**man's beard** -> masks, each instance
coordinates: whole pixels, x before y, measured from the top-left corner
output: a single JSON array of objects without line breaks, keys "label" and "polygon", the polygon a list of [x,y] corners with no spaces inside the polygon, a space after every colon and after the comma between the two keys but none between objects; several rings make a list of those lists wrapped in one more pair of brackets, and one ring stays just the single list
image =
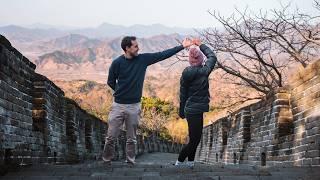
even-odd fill
[{"label": "man's beard", "polygon": [[138,56],[138,52],[134,53],[130,53],[131,56],[134,57]]}]

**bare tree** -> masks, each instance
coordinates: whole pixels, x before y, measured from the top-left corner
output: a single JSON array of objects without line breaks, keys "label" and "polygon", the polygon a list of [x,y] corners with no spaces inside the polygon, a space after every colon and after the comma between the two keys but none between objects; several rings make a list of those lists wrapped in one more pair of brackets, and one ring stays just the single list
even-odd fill
[{"label": "bare tree", "polygon": [[269,14],[274,15],[268,18],[266,17],[267,13],[263,14],[261,13],[256,17],[256,21],[258,21],[261,32],[267,37],[269,37],[272,42],[279,46],[277,48],[282,49],[282,51],[295,61],[306,67],[315,56],[318,56],[319,52],[318,52],[320,44],[320,25],[319,21],[320,16],[311,15],[303,13],[301,13],[298,8],[294,11],[290,11],[290,3],[280,9],[273,9]]},{"label": "bare tree", "polygon": [[[319,43],[319,25],[317,18],[299,13],[297,9],[294,13],[288,11],[288,6],[282,6],[281,10],[271,10],[273,17],[266,13],[254,14],[249,14],[246,9],[243,13],[236,9],[236,13],[228,17],[223,17],[217,12],[209,12],[213,17],[221,23],[223,27],[223,31],[212,28],[199,32],[204,41],[212,47],[216,52],[218,56],[218,65],[225,73],[223,76],[224,79],[233,84],[257,90],[256,97],[247,97],[248,100],[259,98],[273,91],[277,88],[285,85],[286,75],[289,65],[298,63],[305,67],[312,60],[318,55]],[[314,20],[313,23],[309,20]]]},{"label": "bare tree", "polygon": [[238,12],[241,18],[237,18],[233,15],[227,18],[220,16],[220,14],[216,12],[213,13],[209,12],[215,18],[223,25],[225,31],[221,32],[216,29],[208,29],[201,33],[201,35],[205,42],[211,46],[219,56],[218,66],[227,73],[237,78],[239,80],[237,81],[232,80],[234,84],[253,88],[259,92],[266,94],[274,89],[283,85],[283,82],[281,70],[285,67],[283,64],[277,63],[271,55],[272,49],[272,44],[257,30],[258,24],[254,19],[247,15],[246,12],[242,13]]},{"label": "bare tree", "polygon": [[315,1],[314,0],[316,9],[320,10],[320,2],[316,0]]},{"label": "bare tree", "polygon": [[[281,7],[283,8],[279,10],[276,9],[272,10],[273,18],[267,18],[266,15],[261,15],[256,18],[258,19],[261,32],[267,37],[269,37],[269,40],[274,43],[278,50],[278,53],[283,53],[287,55],[289,59],[299,63],[305,68],[313,59],[313,58],[319,54],[318,50],[320,45],[319,32],[319,26],[318,17],[300,13],[299,10],[292,12],[289,11],[289,5]],[[315,24],[311,23],[315,21]]]}]

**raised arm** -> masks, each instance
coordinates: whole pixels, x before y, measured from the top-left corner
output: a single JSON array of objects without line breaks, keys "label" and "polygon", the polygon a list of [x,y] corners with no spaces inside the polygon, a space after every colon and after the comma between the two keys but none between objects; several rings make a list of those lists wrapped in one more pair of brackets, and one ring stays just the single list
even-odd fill
[{"label": "raised arm", "polygon": [[207,60],[204,66],[203,66],[202,70],[205,74],[209,76],[212,71],[213,70],[217,60],[216,56],[212,50],[207,46],[200,41],[200,39],[193,39],[193,42],[194,44],[199,46],[200,48],[200,49],[207,58]]},{"label": "raised arm", "polygon": [[201,46],[200,44],[200,49],[204,54],[207,58],[207,60],[203,68],[203,69],[208,76],[209,76],[209,75],[212,71],[213,70],[216,63],[217,59],[213,51],[208,47],[204,44],[202,44]]},{"label": "raised arm", "polygon": [[166,59],[174,55],[183,49],[183,46],[181,45],[179,46],[177,46],[173,48],[171,48],[161,52],[152,53],[148,53],[144,54],[145,56],[145,58],[147,65],[151,65],[158,62]]},{"label": "raised arm", "polygon": [[193,45],[193,41],[187,38],[182,42],[182,45],[171,48],[161,52],[152,53],[148,53],[144,54],[147,65],[151,65],[158,62],[166,59],[174,55],[185,48],[189,47],[189,46]]}]

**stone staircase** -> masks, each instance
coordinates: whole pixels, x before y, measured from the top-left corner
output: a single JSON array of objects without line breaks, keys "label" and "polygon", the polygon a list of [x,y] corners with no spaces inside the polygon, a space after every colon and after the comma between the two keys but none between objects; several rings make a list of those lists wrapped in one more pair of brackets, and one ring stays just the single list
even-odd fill
[{"label": "stone staircase", "polygon": [[144,154],[137,159],[137,164],[133,166],[121,161],[116,161],[109,165],[104,164],[102,161],[90,161],[78,164],[70,165],[56,165],[52,164],[38,165],[27,167],[23,167],[10,172],[4,176],[0,177],[0,179],[10,180],[13,179],[24,179],[37,180],[37,179],[52,180],[72,179],[79,180],[91,179],[122,180],[174,180],[178,179],[189,180],[252,180],[275,180],[279,179],[312,180],[320,180],[320,167],[304,168],[274,168],[262,167],[264,168],[244,165],[208,165],[197,163],[193,169],[185,168],[178,168],[171,165],[177,159],[177,154],[163,153],[151,153],[149,154]]}]

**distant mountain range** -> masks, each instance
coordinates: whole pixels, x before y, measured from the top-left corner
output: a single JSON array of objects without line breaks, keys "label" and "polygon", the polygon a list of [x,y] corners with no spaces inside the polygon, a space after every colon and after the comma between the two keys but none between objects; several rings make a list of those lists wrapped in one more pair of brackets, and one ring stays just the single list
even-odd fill
[{"label": "distant mountain range", "polygon": [[[37,71],[53,79],[59,79],[68,80],[79,79],[79,77],[100,82],[104,82],[106,78],[108,68],[112,60],[123,53],[123,52],[120,46],[121,37],[110,39],[92,39],[82,35],[74,34],[65,36],[50,40],[50,41],[34,43],[32,46],[27,46],[23,47],[23,51],[27,53],[26,56],[31,55],[29,56],[35,55],[31,59],[37,66]],[[138,40],[141,51],[139,52],[153,52],[160,51],[179,45],[179,42],[185,37],[176,33],[171,35],[160,35],[147,38],[139,38]],[[155,75],[163,71],[169,63],[176,60],[172,59],[156,64],[151,67],[152,73]],[[178,64],[176,67],[180,67]]]},{"label": "distant mountain range", "polygon": [[[142,25],[134,25],[129,27],[104,23],[97,27],[93,28],[84,28],[60,27],[42,24],[36,24],[26,27],[12,25],[0,27],[0,34],[5,36],[19,51],[37,65],[36,71],[54,81],[60,81],[59,86],[68,88],[74,99],[78,92],[78,86],[80,87],[88,82],[82,80],[88,80],[100,83],[105,85],[108,74],[108,70],[112,60],[123,53],[120,44],[121,39],[126,35],[134,35],[138,37],[140,53],[161,51],[178,45],[185,37],[197,34],[193,29],[168,27],[158,24],[148,26]],[[179,102],[179,89],[180,77],[183,70],[188,65],[188,61],[181,61],[177,64],[178,60],[174,55],[172,58],[153,65],[148,68],[145,79],[143,95],[149,97],[158,97],[164,100],[171,101],[178,107]],[[232,101],[237,100],[229,97],[238,91],[244,96],[249,96],[253,89],[240,88],[228,83],[224,82],[225,73],[219,69],[213,72],[210,76],[210,81],[211,107],[216,107],[222,104],[227,104]],[[90,107],[93,104],[100,105],[106,99],[109,103],[112,97],[110,92],[105,91],[109,87],[100,85],[99,88],[82,92],[89,100],[86,106]],[[93,107],[98,110],[101,107]],[[225,58],[220,55],[218,58]],[[181,52],[188,53],[185,50]]]},{"label": "distant mountain range", "polygon": [[[72,63],[93,62],[97,59],[112,59],[124,53],[120,46],[121,37],[111,39],[107,38],[103,39],[99,39],[89,38],[85,36],[77,34],[70,34],[68,35],[56,38],[46,41],[22,42],[17,42],[13,43],[17,48],[34,62],[38,65],[40,65],[48,59],[53,59],[55,63]],[[182,41],[185,36],[177,34],[173,34],[169,35],[159,35],[146,38],[138,38],[140,52],[152,52],[159,51],[179,45],[178,41]]]},{"label": "distant mountain range", "polygon": [[[179,45],[182,40],[187,36],[194,35],[193,29],[175,28],[166,27],[161,25],[149,25],[151,26],[137,25],[128,27],[113,25],[105,23],[96,28],[76,29],[59,29],[53,26],[48,26],[40,24],[33,25],[33,27],[8,26],[0,27],[0,33],[9,39],[12,45],[37,65],[36,72],[44,75],[54,81],[71,81],[70,86],[73,86],[72,81],[77,80],[89,80],[104,84],[107,80],[108,70],[112,60],[123,53],[123,51],[120,46],[120,42],[123,36],[128,34],[138,36],[138,41],[140,49],[139,53],[161,51]],[[189,63],[185,62],[174,63],[179,60],[174,56],[172,58],[153,65],[148,68],[144,88],[144,96],[151,96],[158,97],[164,100],[172,101],[178,106],[179,79],[183,70]],[[214,86],[211,88],[222,88],[218,82],[218,86]],[[216,96],[215,101],[220,101]],[[187,53],[185,50],[181,52]],[[217,92],[217,90],[211,90]]]},{"label": "distant mountain range", "polygon": [[48,40],[54,38],[56,38],[66,33],[62,31],[57,29],[32,29],[14,25],[8,25],[10,26],[6,26],[0,27],[0,34],[4,35],[6,37],[11,41],[22,42],[22,43],[26,42],[30,42],[44,40]]},{"label": "distant mountain range", "polygon": [[195,30],[191,28],[168,27],[160,24],[146,25],[135,25],[129,26],[115,25],[107,23],[104,23],[99,26],[92,28],[80,28],[64,27],[54,26],[42,24],[35,24],[25,27],[21,26],[13,25],[4,26],[0,27],[0,33],[10,39],[15,41],[26,42],[34,41],[47,40],[60,37],[65,35],[72,34],[77,34],[89,37],[90,38],[113,38],[121,36],[129,35],[133,35],[139,37],[148,37],[157,35],[162,34],[173,34],[190,35],[195,34]]},{"label": "distant mountain range", "polygon": [[195,31],[193,29],[181,28],[168,27],[160,24],[146,25],[135,25],[127,27],[125,26],[117,25],[113,25],[108,23],[104,23],[102,24],[96,28],[91,28],[75,30],[71,33],[75,33],[85,35],[89,37],[114,37],[126,35],[134,35],[140,37],[148,37],[157,35],[162,34],[171,34],[176,33],[180,34],[185,35],[195,34]]}]

